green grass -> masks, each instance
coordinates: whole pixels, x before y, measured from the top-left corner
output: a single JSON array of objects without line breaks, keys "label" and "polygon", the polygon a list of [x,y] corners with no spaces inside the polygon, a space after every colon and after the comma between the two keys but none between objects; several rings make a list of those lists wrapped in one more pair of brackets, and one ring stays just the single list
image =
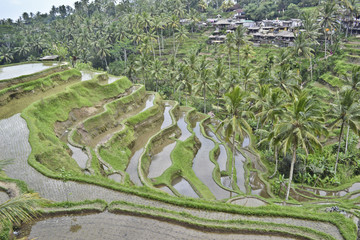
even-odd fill
[{"label": "green grass", "polygon": [[71,79],[80,79],[81,75],[81,73],[74,69],[70,69],[72,70],[67,70],[59,73],[55,73],[48,76],[31,81],[26,82],[17,84],[7,88],[0,90],[0,96],[1,96],[9,92],[14,92],[18,93],[22,91],[27,92],[38,89],[45,89],[60,83],[62,82],[71,81]]}]

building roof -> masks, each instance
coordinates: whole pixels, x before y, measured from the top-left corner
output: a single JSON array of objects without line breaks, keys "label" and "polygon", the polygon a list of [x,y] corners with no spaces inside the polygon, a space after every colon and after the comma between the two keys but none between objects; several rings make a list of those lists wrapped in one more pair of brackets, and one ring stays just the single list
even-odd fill
[{"label": "building roof", "polygon": [[295,37],[293,32],[286,31],[282,31],[277,34],[276,35],[276,36],[285,37],[294,38]]},{"label": "building roof", "polygon": [[221,19],[214,23],[216,25],[229,25],[233,24],[233,22],[229,22],[229,20],[227,19]]}]

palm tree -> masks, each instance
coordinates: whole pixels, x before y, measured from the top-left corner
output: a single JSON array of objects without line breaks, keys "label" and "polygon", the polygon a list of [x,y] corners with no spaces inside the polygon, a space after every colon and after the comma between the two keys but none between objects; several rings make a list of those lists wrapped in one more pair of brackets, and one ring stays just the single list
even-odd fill
[{"label": "palm tree", "polygon": [[338,147],[336,161],[334,171],[335,176],[336,174],[340,151],[340,148],[343,132],[345,125],[348,125],[357,135],[360,128],[359,124],[360,122],[360,104],[355,92],[351,88],[350,90],[346,90],[340,93],[340,97],[338,97],[336,104],[332,104],[333,106],[333,113],[330,114],[329,117],[336,117],[335,121],[330,126],[335,126],[340,122],[340,131],[338,143]]},{"label": "palm tree", "polygon": [[321,17],[320,25],[323,29],[324,33],[325,45],[325,59],[327,55],[327,32],[330,31],[332,36],[332,29],[333,31],[336,27],[337,22],[336,13],[337,9],[336,8],[336,2],[333,0],[329,0],[327,1],[326,1],[322,8],[320,10],[320,19]]},{"label": "palm tree", "polygon": [[248,63],[250,58],[252,58],[255,53],[253,50],[251,45],[247,44],[246,44],[242,50],[242,55],[244,58],[246,62],[247,63]]},{"label": "palm tree", "polygon": [[351,89],[357,92],[360,90],[360,66],[353,66],[352,70],[351,68],[351,73],[350,75],[346,73],[344,74],[343,75],[343,79],[346,85],[347,88],[347,86],[351,87]]},{"label": "palm tree", "polygon": [[39,197],[37,193],[27,193],[29,194],[24,194],[17,197],[13,198],[2,204],[0,204],[0,222],[2,225],[8,221],[12,222],[14,224],[19,225],[24,222],[27,222],[38,216],[38,214],[35,208],[36,205],[44,201],[44,200]]},{"label": "palm tree", "polygon": [[144,86],[146,86],[147,74],[148,60],[146,56],[147,55],[141,54],[140,58],[134,63],[139,67],[136,70],[136,72],[140,72],[142,73],[143,81]]},{"label": "palm tree", "polygon": [[240,75],[242,80],[243,80],[244,86],[244,91],[247,91],[247,88],[248,84],[252,82],[253,68],[251,66],[247,65],[243,70]]},{"label": "palm tree", "polygon": [[215,66],[214,73],[214,81],[215,79],[214,87],[215,95],[217,99],[217,107],[216,112],[218,112],[219,106],[220,97],[221,95],[223,82],[225,75],[224,67],[221,58],[218,58],[216,68]]},{"label": "palm tree", "polygon": [[[271,128],[269,134],[273,131],[273,126],[277,124],[284,111],[285,106],[286,94],[279,88],[271,88],[267,98],[264,104],[262,112],[256,115],[262,119],[259,121],[263,124],[269,123]],[[274,149],[275,169],[273,174],[268,178],[272,178],[276,175],[278,167],[278,154],[279,150],[278,150],[280,143],[274,144],[274,138],[268,136],[268,139],[265,139],[259,142],[258,145],[261,145],[262,142],[267,141],[269,142],[269,146],[272,146]]]},{"label": "palm tree", "polygon": [[[211,80],[212,78],[210,69],[204,68],[200,68],[199,71],[198,77],[197,79],[198,83],[195,87],[195,93],[202,93],[204,105],[204,114],[206,114],[206,96],[207,90],[212,91],[212,87]],[[205,61],[205,60],[206,59],[202,60]]]},{"label": "palm tree", "polygon": [[100,58],[105,63],[106,69],[108,68],[107,57],[110,56],[110,50],[112,46],[105,41],[104,39],[100,39],[97,44],[97,54]]},{"label": "palm tree", "polygon": [[13,59],[14,61],[13,55],[11,49],[4,46],[2,48],[1,46],[0,53],[0,61],[5,61],[6,63],[10,63]]},{"label": "palm tree", "polygon": [[[247,122],[245,118],[247,114],[247,110],[243,107],[247,105],[245,101],[246,101],[247,93],[241,90],[239,86],[236,86],[229,92],[225,94],[226,105],[227,113],[227,118],[221,122],[216,131],[223,127],[225,131],[225,139],[228,143],[232,143],[232,153],[233,158],[232,159],[230,181],[232,186],[233,181],[235,158],[236,144],[235,140],[238,135],[241,143],[246,135],[250,136],[251,132],[251,128]],[[230,197],[232,196],[232,192],[230,192]],[[233,140],[230,142],[230,138]]]},{"label": "palm tree", "polygon": [[174,58],[176,58],[176,56],[178,49],[180,45],[184,40],[188,38],[187,36],[188,32],[184,26],[182,24],[178,29],[178,31],[176,35],[176,41],[177,39],[179,43],[178,44],[175,51]]},{"label": "palm tree", "polygon": [[162,62],[157,59],[156,58],[154,62],[153,60],[152,68],[150,72],[154,79],[155,79],[156,85],[156,93],[158,90],[158,83],[159,79],[163,76],[163,66]]},{"label": "palm tree", "polygon": [[232,51],[234,48],[234,34],[232,33],[230,33],[226,35],[226,38],[225,45],[228,52],[228,56],[229,72],[229,76],[231,72],[231,57]]},{"label": "palm tree", "polygon": [[294,54],[298,59],[299,75],[301,71],[300,57],[304,57],[310,60],[310,64],[311,80],[312,82],[312,60],[314,49],[310,46],[313,44],[306,36],[306,35],[299,32],[296,36],[294,42],[293,52]]},{"label": "palm tree", "polygon": [[191,72],[190,67],[183,63],[180,63],[179,69],[179,73],[181,73],[177,76],[179,76],[177,80],[179,83],[178,87],[177,88],[178,91],[181,91],[182,89],[187,90],[186,99],[186,107],[187,105],[187,99],[189,94],[190,96],[192,91]]},{"label": "palm tree", "polygon": [[177,30],[179,25],[179,19],[175,16],[177,15],[172,15],[172,16],[170,20],[169,25],[172,30],[173,36],[173,43],[174,59],[175,57],[176,48],[175,45],[176,42],[175,37],[175,30]]},{"label": "palm tree", "polygon": [[246,43],[245,38],[246,28],[244,28],[241,24],[236,30],[234,34],[234,43],[237,49],[238,57],[238,71],[240,75],[240,50],[242,45]]},{"label": "palm tree", "polygon": [[306,155],[316,148],[321,148],[322,146],[318,138],[321,134],[325,132],[326,130],[322,124],[323,121],[319,105],[313,97],[308,96],[306,92],[303,92],[296,96],[294,96],[292,106],[287,107],[281,117],[281,121],[274,126],[274,130],[270,137],[274,137],[274,144],[278,144],[280,143],[285,156],[288,151],[292,152],[292,158],[287,189],[285,201],[288,201],[296,158],[296,152],[299,146],[305,151]]}]

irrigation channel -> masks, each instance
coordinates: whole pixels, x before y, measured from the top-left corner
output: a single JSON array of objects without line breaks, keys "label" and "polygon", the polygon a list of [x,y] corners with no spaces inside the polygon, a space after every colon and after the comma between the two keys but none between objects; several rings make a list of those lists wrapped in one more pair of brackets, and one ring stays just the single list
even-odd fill
[{"label": "irrigation channel", "polygon": [[[2,159],[14,159],[13,163],[3,168],[8,177],[24,181],[30,189],[38,193],[44,198],[58,202],[65,201],[77,202],[87,200],[103,199],[108,203],[115,201],[123,201],[107,211],[94,214],[61,216],[42,219],[20,230],[20,236],[27,236],[31,239],[70,239],[89,238],[124,239],[144,238],[169,239],[206,239],[298,239],[299,234],[307,238],[318,238],[309,229],[323,232],[337,239],[343,239],[337,227],[329,223],[285,217],[275,217],[255,216],[190,208],[147,198],[94,185],[71,181],[63,181],[45,177],[28,164],[28,159],[31,152],[31,146],[29,142],[29,130],[26,122],[19,113],[26,107],[0,116],[0,150]],[[108,177],[121,184],[125,173],[129,175],[130,179],[135,185],[142,186],[143,182],[139,174],[140,159],[154,140],[153,135],[166,136],[160,144],[155,144],[149,151],[150,162],[146,178],[151,181],[158,178],[172,166],[171,154],[179,142],[184,142],[194,134],[199,144],[194,156],[192,168],[196,176],[217,199],[228,199],[231,188],[228,176],[223,176],[217,171],[228,172],[230,145],[224,142],[222,136],[214,133],[208,125],[199,120],[190,124],[187,119],[190,109],[181,107],[175,110],[176,102],[166,101],[156,102],[155,93],[146,93],[134,106],[115,118],[116,123],[102,131],[86,128],[91,119],[107,112],[107,105],[133,94],[141,88],[134,85],[120,95],[109,99],[105,99],[91,107],[84,107],[80,109],[73,109],[69,114],[68,120],[54,123],[54,132],[70,149],[70,155],[82,169],[89,170],[91,157],[86,149],[93,149],[98,155],[98,149],[113,140],[113,136],[124,129],[126,119],[144,112],[158,104],[162,104],[158,118],[151,126],[144,129],[138,128],[136,138],[130,149],[131,153],[124,173],[120,174],[108,168]],[[235,153],[235,169],[238,189],[244,194],[249,193],[266,198],[270,197],[267,187],[260,175],[266,169],[249,147],[251,139],[246,139]],[[306,195],[312,198],[317,196],[332,198],[348,196],[352,198],[357,197],[360,183],[355,183],[349,188],[339,191],[326,191],[318,189],[298,187],[292,191],[292,196],[306,199]],[[173,196],[180,194],[188,197],[199,198],[198,193],[194,190],[192,181],[181,176],[170,180],[171,186],[161,184],[154,186]],[[229,203],[245,206],[259,206],[268,202],[241,194],[240,198],[230,199]],[[190,218],[196,218],[197,224],[204,226],[211,225],[208,221],[224,229],[231,228],[231,232],[214,230],[210,232],[196,230],[197,226],[182,223],[188,222]],[[36,94],[32,100],[25,98],[28,104],[64,90],[63,88],[53,92],[45,91],[48,95]],[[99,74],[95,72],[83,72],[80,80],[87,81]],[[267,226],[258,223],[273,224],[285,224],[280,227],[273,225],[271,234],[256,234],[268,231]],[[216,145],[220,146],[215,159],[216,164],[210,160],[210,156]],[[247,173],[245,166],[246,161],[251,161],[252,170]],[[0,191],[0,201],[5,202],[9,196]],[[251,221],[240,228],[237,222],[228,222],[232,220],[237,221]],[[111,76],[107,78],[107,83],[113,83],[118,78]],[[72,137],[79,132],[80,139]],[[141,211],[140,217],[133,213]],[[214,181],[214,176],[218,176],[218,181]],[[83,173],[91,174],[90,170]],[[179,220],[167,221],[174,218]]]}]

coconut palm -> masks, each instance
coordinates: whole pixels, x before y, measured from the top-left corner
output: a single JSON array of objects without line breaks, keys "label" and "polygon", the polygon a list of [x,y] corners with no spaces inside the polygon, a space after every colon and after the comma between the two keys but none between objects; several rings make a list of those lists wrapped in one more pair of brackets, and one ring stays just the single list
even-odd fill
[{"label": "coconut palm", "polygon": [[4,46],[2,48],[1,46],[0,53],[0,62],[3,61],[7,62],[5,63],[10,63],[13,59],[14,61],[13,55],[11,49]]},{"label": "coconut palm", "polygon": [[292,158],[287,189],[285,200],[288,200],[291,186],[296,158],[296,152],[299,147],[305,151],[306,155],[311,152],[316,148],[321,148],[322,146],[318,138],[321,134],[325,132],[326,130],[322,124],[323,120],[320,107],[316,100],[305,92],[301,92],[299,95],[295,95],[293,99],[292,105],[287,107],[281,117],[281,120],[274,126],[274,130],[270,137],[274,137],[274,144],[280,144],[283,150],[285,156],[287,152],[292,152]]},{"label": "coconut palm", "polygon": [[355,92],[351,89],[341,92],[338,96],[337,102],[334,104],[332,104],[333,108],[333,112],[328,117],[336,117],[335,121],[332,122],[331,125],[333,127],[340,123],[340,131],[338,143],[338,147],[336,161],[334,170],[334,174],[336,175],[339,157],[340,151],[340,147],[344,128],[347,124],[357,135],[359,133],[360,125],[360,104]]},{"label": "coconut palm", "polygon": [[[239,137],[241,143],[245,136],[250,136],[251,132],[251,128],[247,122],[245,118],[248,112],[245,106],[247,106],[246,102],[247,94],[246,92],[241,90],[240,86],[235,86],[231,91],[225,94],[226,106],[227,114],[227,118],[221,122],[217,129],[217,131],[223,127],[225,131],[225,141],[232,144],[232,153],[233,159],[232,157],[231,172],[230,179],[231,185],[233,184],[233,180],[235,159],[236,143],[235,138]],[[230,192],[230,197],[232,196],[232,192]],[[232,138],[232,141],[229,140]]]},{"label": "coconut palm", "polygon": [[334,0],[329,0],[327,1],[326,1],[322,8],[320,10],[320,16],[318,16],[322,19],[320,21],[320,25],[323,29],[324,33],[325,45],[325,59],[327,55],[327,32],[331,31],[330,32],[332,36],[332,31],[336,28],[337,20],[336,14],[337,10],[336,5],[336,1]]},{"label": "coconut palm", "polygon": [[29,194],[24,194],[17,197],[13,198],[2,204],[0,204],[0,223],[4,224],[5,222],[10,221],[14,224],[19,225],[23,222],[27,222],[38,216],[35,206],[44,200],[39,197],[37,193],[27,193]]},{"label": "coconut palm", "polygon": [[311,80],[312,82],[312,59],[314,50],[312,47],[313,43],[310,41],[309,40],[306,35],[300,32],[295,36],[293,51],[293,53],[298,59],[299,75],[301,71],[300,69],[301,67],[301,57],[303,57],[310,60],[310,66]]},{"label": "coconut palm", "polygon": [[357,92],[360,90],[360,66],[353,66],[350,74],[345,73],[344,75],[343,73],[343,79],[346,85],[346,87],[350,87],[353,90]]},{"label": "coconut palm", "polygon": [[244,28],[241,24],[236,30],[234,34],[234,44],[236,47],[237,52],[238,56],[238,71],[240,75],[240,52],[241,46],[245,44],[246,42],[245,38],[246,28]]},{"label": "coconut palm", "polygon": [[155,80],[156,84],[155,90],[158,91],[158,83],[159,79],[163,76],[163,66],[162,62],[157,59],[156,58],[154,62],[153,60],[153,63],[151,67],[151,71],[150,72],[152,76]]},{"label": "coconut palm", "polygon": [[[280,143],[278,141],[275,145],[274,138],[270,137],[269,139],[269,135],[273,130],[273,126],[277,124],[285,109],[286,95],[280,88],[271,88],[267,98],[264,104],[262,112],[259,113],[255,116],[260,117],[261,124],[269,123],[271,129],[267,132],[268,138],[263,140],[258,143],[259,146],[265,141],[269,141],[269,146],[272,146],[274,150],[275,168],[274,173],[268,178],[272,178],[276,175],[278,168],[278,155]],[[265,130],[260,129],[261,132]]]},{"label": "coconut palm", "polygon": [[231,60],[232,50],[233,50],[235,46],[234,45],[234,34],[232,33],[230,33],[226,35],[226,37],[225,46],[228,52],[228,56],[229,72],[229,76],[231,72]]},{"label": "coconut palm", "polygon": [[[204,113],[206,113],[206,107],[207,91],[212,91],[212,83],[211,81],[212,77],[211,70],[207,68],[201,68],[201,66],[198,72],[197,85],[195,85],[194,90],[194,91],[196,94],[201,93],[203,98],[204,109]],[[206,61],[204,58],[202,61]]]}]

